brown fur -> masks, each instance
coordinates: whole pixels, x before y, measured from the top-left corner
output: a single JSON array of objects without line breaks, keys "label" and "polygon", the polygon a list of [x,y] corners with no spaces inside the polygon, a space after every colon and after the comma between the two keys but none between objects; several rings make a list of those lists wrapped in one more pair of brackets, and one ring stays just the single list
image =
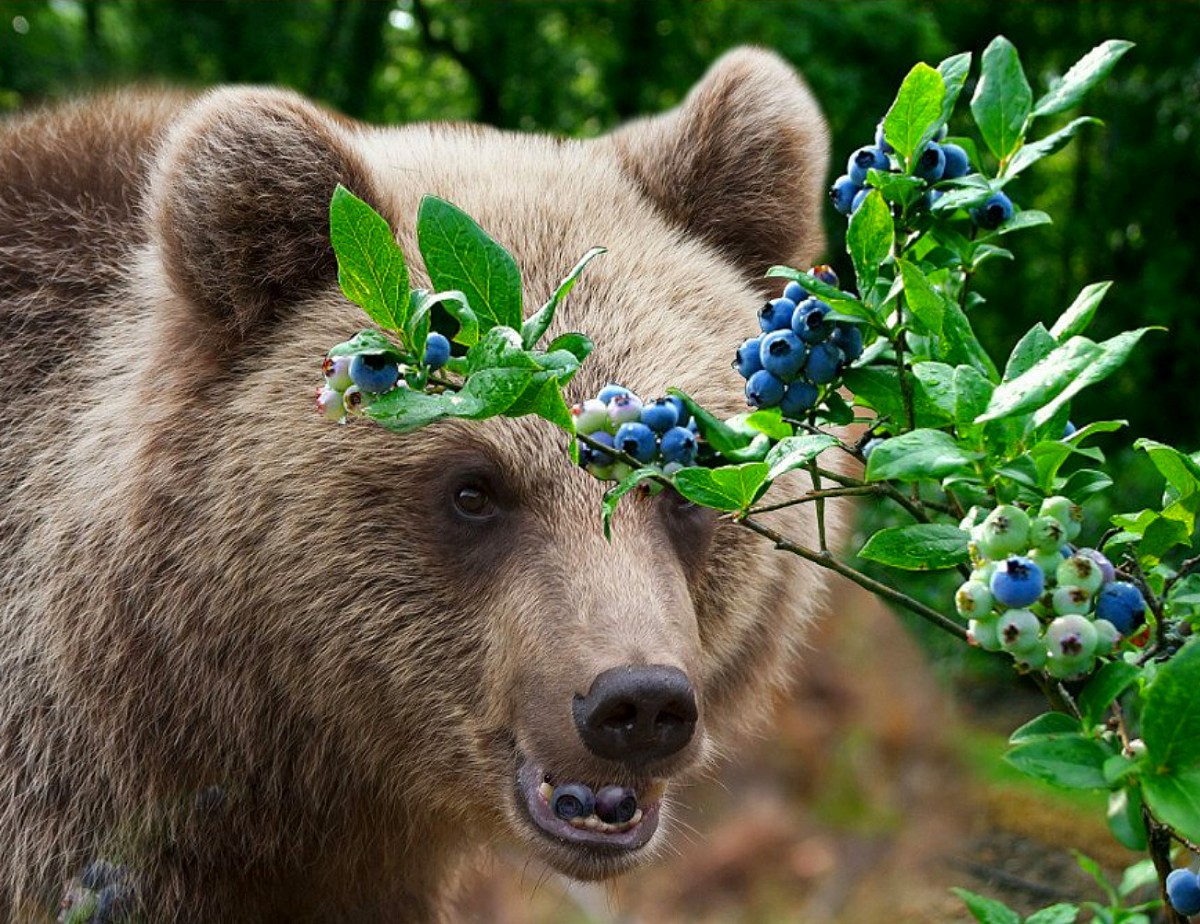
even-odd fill
[{"label": "brown fur", "polygon": [[[333,119],[290,93],[250,89],[218,91],[191,102],[176,97],[123,95],[12,121],[0,130],[0,333],[6,350],[0,455],[3,494],[0,593],[0,917],[53,907],[64,883],[98,854],[130,862],[150,921],[433,921],[465,857],[489,841],[519,839],[558,867],[583,877],[616,873],[671,839],[668,823],[638,856],[597,861],[551,843],[530,828],[513,801],[515,760],[523,752],[580,779],[622,779],[628,772],[588,754],[571,724],[569,702],[601,670],[624,663],[661,663],[684,668],[698,694],[702,727],[688,749],[654,769],[662,777],[696,771],[766,717],[823,594],[820,576],[725,522],[658,496],[624,503],[611,545],[600,536],[598,483],[570,466],[555,428],[530,420],[440,424],[402,438],[365,425],[329,426],[310,407],[320,352],[365,322],[337,291],[324,217],[335,182],[345,182],[391,220],[420,283],[413,222],[422,193],[443,195],[468,211],[514,253],[525,274],[527,304],[538,304],[588,246],[607,245],[561,312],[555,328],[585,330],[600,345],[571,388],[577,400],[611,379],[652,395],[675,383],[718,411],[737,411],[739,382],[727,359],[754,316],[754,280],[769,263],[813,259],[827,143],[819,113],[803,85],[770,54],[743,50],[723,58],[678,111],[588,143],[442,126],[374,130]],[[474,528],[454,518],[448,498],[464,477],[488,483],[504,513],[496,524]],[[217,807],[195,800],[210,785],[226,793]]]}]

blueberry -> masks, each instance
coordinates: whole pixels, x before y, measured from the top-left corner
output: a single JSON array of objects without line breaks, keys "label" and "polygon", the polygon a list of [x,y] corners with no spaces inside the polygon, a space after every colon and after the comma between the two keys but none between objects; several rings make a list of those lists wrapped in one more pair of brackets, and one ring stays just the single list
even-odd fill
[{"label": "blueberry", "polygon": [[1166,891],[1169,902],[1174,910],[1185,916],[1200,914],[1200,877],[1185,867],[1171,871],[1166,880]]},{"label": "blueberry", "polygon": [[808,297],[806,290],[797,281],[789,281],[785,287],[782,296],[798,304],[801,301]]},{"label": "blueberry", "polygon": [[968,643],[988,651],[997,651],[1002,648],[998,634],[998,619],[989,616],[985,618],[970,619],[968,623],[967,636]]},{"label": "blueberry", "polygon": [[322,370],[328,387],[339,391],[343,391],[352,384],[349,372],[350,364],[352,360],[352,356],[341,356],[333,358],[327,356],[323,359]]},{"label": "blueberry", "polygon": [[442,334],[435,331],[429,333],[426,342],[424,358],[424,364],[433,370],[442,368],[450,357],[451,348],[449,340]]},{"label": "blueberry", "polygon": [[818,389],[808,381],[801,379],[788,384],[783,397],[779,405],[784,417],[799,419],[816,405],[819,397]]},{"label": "blueberry", "polygon": [[990,589],[995,600],[1002,606],[1012,608],[1023,608],[1035,602],[1042,596],[1045,582],[1044,575],[1040,568],[1027,557],[1019,556],[1011,556],[999,564],[991,579]]},{"label": "blueberry", "polygon": [[760,408],[773,407],[779,405],[785,393],[785,384],[778,378],[766,370],[760,370],[750,377],[746,384],[745,391],[749,405]]},{"label": "blueberry", "polygon": [[762,368],[760,356],[760,346],[762,337],[754,337],[746,340],[740,345],[735,355],[733,366],[743,377],[747,379]]},{"label": "blueberry", "polygon": [[595,798],[591,789],[585,785],[578,783],[568,783],[555,787],[550,801],[552,810],[557,817],[566,820],[578,817],[585,818],[593,814],[595,807]]},{"label": "blueberry", "polygon": [[691,464],[695,458],[697,446],[696,435],[684,427],[675,426],[662,435],[660,448],[663,459],[667,463],[676,463],[686,466]]},{"label": "blueberry", "polygon": [[831,343],[818,343],[811,347],[805,369],[807,378],[815,384],[826,384],[833,381],[837,376],[842,360],[842,355],[839,349]]},{"label": "blueberry", "polygon": [[847,174],[852,181],[860,186],[864,184],[867,178],[868,171],[872,169],[887,171],[890,165],[887,156],[880,148],[873,145],[869,145],[858,149],[850,156],[847,166]]},{"label": "blueberry", "polygon": [[834,207],[837,212],[844,215],[850,214],[854,200],[861,190],[861,186],[853,182],[849,176],[843,175],[836,180],[829,190],[829,196]]},{"label": "blueberry", "polygon": [[935,142],[930,142],[920,154],[914,167],[914,175],[931,183],[939,181],[943,176],[946,163],[946,158],[941,145]]},{"label": "blueberry", "polygon": [[354,384],[363,392],[375,395],[390,390],[399,379],[399,365],[385,353],[360,353],[354,355],[349,368],[349,375]]},{"label": "blueberry", "polygon": [[1001,505],[990,512],[978,529],[978,540],[980,549],[987,558],[995,560],[1026,550],[1029,544],[1030,522],[1027,514],[1021,509],[1012,505]]},{"label": "blueberry", "polygon": [[665,400],[670,403],[676,408],[678,417],[676,426],[685,427],[692,421],[691,415],[683,399],[675,395],[670,395]]},{"label": "blueberry", "polygon": [[657,443],[654,432],[644,422],[624,422],[617,431],[615,438],[615,446],[621,451],[643,463],[647,463],[651,461],[656,453]]},{"label": "blueberry", "polygon": [[1075,554],[1063,560],[1057,568],[1056,577],[1059,586],[1072,586],[1080,588],[1090,595],[1096,593],[1103,584],[1103,575],[1100,567],[1092,558],[1079,554]]},{"label": "blueberry", "polygon": [[941,142],[947,137],[949,129],[947,123],[942,123],[938,128],[934,136],[936,141]]},{"label": "blueberry", "polygon": [[[580,447],[589,449],[589,463],[583,463],[581,450],[581,464],[589,464],[601,467],[611,465],[614,460],[613,455],[591,447]],[[604,430],[597,430],[587,435],[590,439],[607,447],[615,448],[616,444],[613,436]]]},{"label": "blueberry", "polygon": [[1061,439],[1065,440],[1075,435],[1078,429],[1069,419],[1065,424]]},{"label": "blueberry", "polygon": [[985,201],[982,206],[971,210],[971,217],[976,225],[986,230],[994,230],[1012,218],[1014,213],[1013,203],[1003,192],[997,192]]},{"label": "blueberry", "polygon": [[1056,617],[1046,629],[1046,641],[1051,663],[1058,661],[1067,672],[1064,676],[1069,676],[1080,671],[1088,666],[1097,646],[1098,637],[1094,624],[1087,617],[1077,614]]},{"label": "blueberry", "polygon": [[351,385],[342,395],[344,410],[347,415],[355,415],[360,413],[372,403],[374,396],[361,389],[356,385]]},{"label": "blueberry", "polygon": [[1036,615],[1029,609],[1010,609],[1001,616],[997,624],[997,634],[1002,647],[1011,652],[1024,652],[1040,645],[1040,635],[1041,625]]},{"label": "blueberry", "polygon": [[806,343],[813,344],[826,340],[832,332],[834,326],[825,319],[831,311],[831,307],[825,302],[815,298],[809,298],[796,306],[790,321],[792,331]]},{"label": "blueberry", "polygon": [[325,418],[331,420],[341,420],[345,414],[345,409],[343,401],[343,393],[327,386],[318,390],[316,401],[317,411]]},{"label": "blueberry", "polygon": [[1096,606],[1096,617],[1111,622],[1122,635],[1128,635],[1142,620],[1145,613],[1146,603],[1139,589],[1133,584],[1122,581],[1113,581],[1101,589],[1097,597]]},{"label": "blueberry", "polygon": [[840,284],[839,278],[833,268],[827,264],[819,264],[811,268],[809,272],[814,277],[834,288],[838,288]]},{"label": "blueberry", "polygon": [[631,789],[615,785],[609,785],[600,789],[595,796],[595,811],[600,820],[612,824],[622,824],[632,820],[638,809],[636,794]]},{"label": "blueberry", "polygon": [[861,450],[864,459],[868,460],[876,448],[884,442],[884,437],[871,437],[863,446]]},{"label": "blueberry", "polygon": [[1054,611],[1056,615],[1086,615],[1091,608],[1092,598],[1090,593],[1080,587],[1065,585],[1055,589],[1051,598]]},{"label": "blueberry", "polygon": [[888,154],[894,153],[894,147],[886,141],[884,129],[884,121],[882,118],[876,126],[875,137],[875,146],[879,148],[883,153]]},{"label": "blueberry", "polygon": [[955,606],[959,615],[968,618],[985,618],[991,613],[993,606],[993,598],[988,585],[978,580],[971,579],[960,585],[955,595]]},{"label": "blueberry", "polygon": [[1096,654],[1103,656],[1109,654],[1115,649],[1121,638],[1121,633],[1112,623],[1104,619],[1093,619],[1093,625],[1097,633],[1097,645]]},{"label": "blueberry", "polygon": [[1066,531],[1067,542],[1073,541],[1078,535],[1082,527],[1083,509],[1065,496],[1057,495],[1044,500],[1039,510],[1039,516],[1051,516],[1060,521]]},{"label": "blueberry", "polygon": [[618,427],[623,423],[639,421],[643,406],[642,401],[634,394],[628,392],[616,395],[608,402],[607,410],[610,423],[614,427]]},{"label": "blueberry", "polygon": [[1055,517],[1040,516],[1032,520],[1030,525],[1028,542],[1032,548],[1040,552],[1057,552],[1066,541],[1066,529]]},{"label": "blueberry", "polygon": [[944,170],[942,174],[942,179],[947,180],[960,178],[970,172],[970,164],[967,152],[961,146],[951,143],[946,143],[941,146],[944,157]]},{"label": "blueberry", "polygon": [[1101,570],[1102,580],[1104,584],[1111,583],[1115,578],[1115,568],[1111,561],[1101,552],[1095,549],[1089,548],[1083,548],[1078,551],[1078,554],[1089,558],[1097,564]]},{"label": "blueberry", "polygon": [[657,433],[663,433],[677,425],[679,416],[678,411],[674,403],[662,398],[657,398],[643,405],[641,417],[641,422]]},{"label": "blueberry", "polygon": [[852,362],[860,357],[863,352],[863,338],[860,328],[856,325],[848,323],[835,322],[829,341],[841,351],[845,362]]},{"label": "blueberry", "polygon": [[603,387],[597,395],[597,399],[606,404],[619,395],[626,395],[631,394],[630,390],[622,386],[611,383]]},{"label": "blueberry", "polygon": [[761,367],[785,383],[792,381],[797,375],[804,364],[807,352],[804,342],[790,330],[778,330],[762,337],[760,347]]},{"label": "blueberry", "polygon": [[864,188],[858,191],[854,196],[850,206],[850,213],[853,214],[860,207],[862,203],[869,194],[869,190]]},{"label": "blueberry", "polygon": [[760,327],[765,334],[773,331],[786,328],[790,325],[792,316],[796,309],[796,303],[786,298],[778,298],[767,301],[760,309],[758,314]]},{"label": "blueberry", "polygon": [[571,411],[576,433],[587,433],[604,428],[608,422],[608,415],[607,408],[604,402],[597,398],[593,398],[572,406]]}]

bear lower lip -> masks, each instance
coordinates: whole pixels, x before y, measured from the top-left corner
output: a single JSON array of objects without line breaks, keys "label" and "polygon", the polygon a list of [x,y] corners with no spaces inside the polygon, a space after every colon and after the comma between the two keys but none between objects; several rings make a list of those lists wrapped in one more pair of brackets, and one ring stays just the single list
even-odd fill
[{"label": "bear lower lip", "polygon": [[524,806],[526,813],[540,831],[558,843],[607,852],[622,852],[636,850],[647,844],[657,830],[662,795],[665,789],[665,783],[656,783],[642,787],[639,797],[640,808],[632,820],[624,824],[608,825],[593,817],[586,820],[574,819],[575,823],[557,817],[551,809],[544,779],[544,770],[526,759],[522,761],[517,771],[516,784],[518,802]]}]

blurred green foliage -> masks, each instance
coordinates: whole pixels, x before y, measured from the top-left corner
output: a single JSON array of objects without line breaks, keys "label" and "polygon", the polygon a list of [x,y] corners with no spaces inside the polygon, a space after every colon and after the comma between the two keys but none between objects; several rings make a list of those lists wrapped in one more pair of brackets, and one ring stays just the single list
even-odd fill
[{"label": "blurred green foliage", "polygon": [[[1077,421],[1116,414],[1130,418],[1133,433],[1200,448],[1200,402],[1191,399],[1200,340],[1200,301],[1189,282],[1199,238],[1200,186],[1193,181],[1200,153],[1200,0],[570,0],[274,0],[270,3],[213,0],[0,0],[0,113],[90,89],[134,82],[200,87],[219,82],[267,82],[291,86],[353,116],[376,122],[467,118],[513,129],[583,136],[598,134],[624,119],[675,105],[716,56],[733,45],[751,43],[773,48],[799,67],[824,105],[834,135],[834,176],[850,150],[867,141],[904,74],[917,59],[933,62],[957,50],[979,51],[1000,32],[1018,43],[1036,93],[1091,46],[1114,36],[1138,45],[1086,105],[1107,127],[1084,131],[1070,148],[1013,184],[1014,197],[1052,213],[1056,224],[1012,239],[1017,261],[986,266],[978,286],[991,300],[975,317],[982,336],[1002,356],[1035,319],[1055,317],[1086,282],[1116,280],[1097,327],[1097,339],[1137,324],[1164,324],[1171,333],[1147,339],[1137,363],[1076,402]],[[831,255],[840,253],[844,221],[827,213]]]}]

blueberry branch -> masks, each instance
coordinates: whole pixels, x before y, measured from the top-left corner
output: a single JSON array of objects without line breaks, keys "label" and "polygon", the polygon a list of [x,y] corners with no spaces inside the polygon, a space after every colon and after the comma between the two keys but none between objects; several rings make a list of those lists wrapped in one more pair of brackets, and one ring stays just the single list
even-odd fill
[{"label": "blueberry branch", "polygon": [[1171,829],[1159,822],[1147,808],[1143,807],[1143,820],[1147,830],[1149,852],[1159,879],[1161,896],[1163,903],[1163,913],[1168,924],[1188,924],[1188,918],[1176,911],[1172,906],[1166,894],[1166,880],[1173,868],[1171,856],[1172,850],[1171,844],[1172,838]]}]

